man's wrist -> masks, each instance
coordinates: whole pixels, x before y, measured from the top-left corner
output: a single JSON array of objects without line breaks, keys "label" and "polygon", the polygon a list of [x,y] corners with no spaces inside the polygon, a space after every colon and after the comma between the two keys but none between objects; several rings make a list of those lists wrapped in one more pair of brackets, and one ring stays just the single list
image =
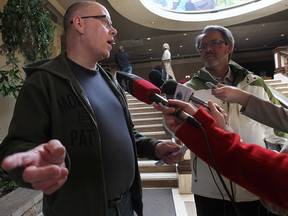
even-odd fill
[{"label": "man's wrist", "polygon": [[247,106],[250,99],[251,94],[247,93],[249,92],[244,92],[243,90],[242,96],[240,98],[240,104],[245,110]]}]

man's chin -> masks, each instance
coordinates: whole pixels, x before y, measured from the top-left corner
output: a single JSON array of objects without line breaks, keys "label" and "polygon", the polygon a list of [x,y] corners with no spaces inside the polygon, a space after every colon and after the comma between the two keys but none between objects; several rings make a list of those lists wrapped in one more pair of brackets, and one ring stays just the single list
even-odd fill
[{"label": "man's chin", "polygon": [[220,63],[218,61],[215,61],[211,62],[205,62],[204,65],[206,68],[212,68],[218,65]]},{"label": "man's chin", "polygon": [[106,58],[106,59],[110,57],[110,54],[111,50],[107,51],[105,58]]},{"label": "man's chin", "polygon": [[107,59],[110,57],[110,52],[105,54],[104,54],[101,59],[100,61]]}]

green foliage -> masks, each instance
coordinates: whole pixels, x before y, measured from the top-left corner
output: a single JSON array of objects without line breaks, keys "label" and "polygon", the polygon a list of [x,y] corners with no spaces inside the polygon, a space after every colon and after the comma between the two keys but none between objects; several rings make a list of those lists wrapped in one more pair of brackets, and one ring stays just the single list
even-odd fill
[{"label": "green foliage", "polygon": [[[0,66],[0,94],[6,96],[17,97],[23,83],[24,79],[20,74],[23,74],[22,69],[20,66],[19,54],[22,54],[24,58],[24,63],[34,62],[43,59],[51,57],[54,37],[54,31],[55,27],[50,17],[48,10],[45,8],[43,0],[7,0],[7,2],[0,14],[0,31],[2,35],[3,44],[0,47],[0,54],[7,59],[4,64]],[[16,184],[0,169],[0,197],[17,188]]]},{"label": "green foliage", "polygon": [[1,21],[1,26],[2,38],[4,43],[2,48],[7,51],[12,53],[17,50],[23,55],[28,62],[33,62],[39,59],[47,58],[51,56],[51,50],[52,48],[51,43],[53,42],[54,34],[54,26],[50,18],[49,13],[45,7],[42,0],[8,0],[6,5],[4,7],[3,11],[0,15]]},{"label": "green foliage", "polygon": [[7,70],[1,70],[1,67],[0,70],[0,94],[2,94],[4,96],[8,96],[12,97],[17,98],[18,95],[24,80],[21,75],[21,71],[18,69],[18,65],[19,61],[16,57],[12,56],[6,56],[6,60],[7,59],[5,67],[9,65],[11,69]]},{"label": "green foliage", "polygon": [[14,190],[18,187],[15,182],[11,180],[5,172],[0,168],[0,197],[4,196]]},{"label": "green foliage", "polygon": [[23,83],[23,79],[21,76],[21,69],[19,65],[20,62],[17,57],[19,53],[23,55],[25,63],[32,62],[51,57],[54,37],[54,31],[55,27],[50,17],[49,11],[45,8],[43,0],[7,0],[7,2],[0,14],[0,29],[2,36],[3,43],[0,47],[0,55],[5,56],[7,60],[5,65],[0,66],[0,94],[4,96],[10,96],[17,97],[20,89]]}]

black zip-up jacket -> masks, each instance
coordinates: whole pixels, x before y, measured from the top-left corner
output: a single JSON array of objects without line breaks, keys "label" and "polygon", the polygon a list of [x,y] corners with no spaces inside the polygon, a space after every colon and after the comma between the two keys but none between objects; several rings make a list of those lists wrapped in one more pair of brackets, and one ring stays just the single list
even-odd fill
[{"label": "black zip-up jacket", "polygon": [[[13,117],[10,125],[8,134],[0,146],[0,160],[2,161],[5,156],[18,152],[26,151],[34,148],[40,144],[45,143],[52,139],[58,139],[65,147],[67,151],[66,165],[69,169],[68,181],[57,191],[50,195],[44,195],[43,202],[43,211],[46,216],[77,216],[81,215],[90,216],[107,216],[107,208],[105,184],[101,146],[97,121],[85,93],[71,71],[66,60],[65,53],[63,53],[53,60],[39,62],[24,68],[27,74],[27,78],[22,88],[16,103]],[[155,144],[160,141],[145,137],[138,133],[134,128],[129,111],[125,95],[120,86],[113,79],[110,73],[106,73],[100,66],[100,72],[122,105],[125,113],[126,120],[123,124],[127,123],[134,147],[135,158],[139,157],[144,157],[152,159],[158,159],[155,155]],[[143,209],[141,183],[137,160],[135,159],[135,166],[136,168],[134,182],[130,190],[132,193],[134,208],[139,216],[143,215],[142,210]],[[31,185],[26,184],[22,179],[22,169],[17,169],[9,174],[20,186],[31,188]],[[113,123],[113,120],[107,121]]]}]

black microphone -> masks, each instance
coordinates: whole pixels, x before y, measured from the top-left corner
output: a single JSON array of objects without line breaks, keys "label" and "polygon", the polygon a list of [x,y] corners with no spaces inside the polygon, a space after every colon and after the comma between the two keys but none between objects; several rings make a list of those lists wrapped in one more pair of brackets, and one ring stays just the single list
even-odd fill
[{"label": "black microphone", "polygon": [[[138,76],[124,72],[117,72],[116,74],[116,78],[121,87],[126,91],[139,100],[143,102],[149,104],[153,104],[151,103],[155,102],[160,105],[162,105],[166,107],[170,106],[166,98],[165,98],[158,94],[162,93],[161,92],[159,88],[154,85],[150,82]],[[175,108],[175,116],[181,120],[191,125],[191,126],[200,127],[201,125],[194,117],[185,112],[181,109],[177,107],[173,107]]]},{"label": "black microphone", "polygon": [[183,85],[174,80],[170,79],[170,80],[165,81],[163,85],[162,86],[162,93],[164,93],[167,95],[174,95],[174,98],[177,99],[182,100],[187,102],[191,101],[203,106],[204,107],[210,110],[210,109],[207,103],[199,98],[193,95],[194,93],[194,91],[190,88]]}]

